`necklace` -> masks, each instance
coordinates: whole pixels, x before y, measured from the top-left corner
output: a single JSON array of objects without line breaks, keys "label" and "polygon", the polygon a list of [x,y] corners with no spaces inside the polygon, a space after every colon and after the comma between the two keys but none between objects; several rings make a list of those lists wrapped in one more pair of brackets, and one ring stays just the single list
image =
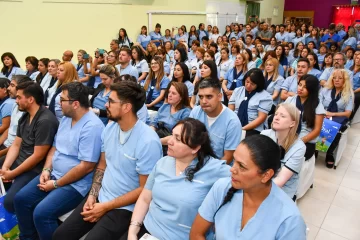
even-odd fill
[{"label": "necklace", "polygon": [[[177,162],[176,161],[175,159],[176,171],[175,169],[176,173],[178,172],[180,176],[181,175],[182,175],[187,167],[187,166],[184,168],[185,167],[181,168],[180,168]],[[181,169],[179,171],[177,171],[177,169]]]}]

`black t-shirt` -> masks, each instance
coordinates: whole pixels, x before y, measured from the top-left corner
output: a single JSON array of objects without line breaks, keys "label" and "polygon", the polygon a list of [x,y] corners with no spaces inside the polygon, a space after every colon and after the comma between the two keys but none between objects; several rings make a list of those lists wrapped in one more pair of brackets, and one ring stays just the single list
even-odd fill
[{"label": "black t-shirt", "polygon": [[[31,123],[29,124],[30,113],[25,112],[19,120],[17,131],[17,137],[22,138],[19,155],[15,163],[19,165],[25,161],[29,157],[34,153],[34,147],[37,146],[48,145],[52,146],[58,127],[59,123],[53,113],[45,107],[41,106],[35,115]],[[33,171],[40,173],[43,167],[45,158],[38,165],[34,167]]]}]

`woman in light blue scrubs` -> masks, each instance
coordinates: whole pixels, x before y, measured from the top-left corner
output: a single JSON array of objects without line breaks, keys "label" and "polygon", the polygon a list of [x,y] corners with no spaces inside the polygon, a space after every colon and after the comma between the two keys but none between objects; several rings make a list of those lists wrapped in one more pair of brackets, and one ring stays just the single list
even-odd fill
[{"label": "woman in light blue scrubs", "polygon": [[172,33],[171,33],[173,41],[174,39],[175,41],[175,45],[174,43],[175,49],[178,44],[180,39],[183,39],[185,42],[187,46],[188,44],[188,35],[184,32],[183,28],[177,28],[178,32],[175,36],[174,32],[175,28],[172,28]]},{"label": "woman in light blue scrubs", "polygon": [[262,71],[259,69],[250,69],[245,75],[243,79],[243,86],[236,88],[233,93],[229,101],[229,109],[233,110],[238,116],[242,125],[242,130],[246,131],[246,137],[248,137],[255,134],[259,134],[264,128],[264,123],[273,104],[272,96],[265,90],[265,80]]},{"label": "woman in light blue scrubs", "polygon": [[89,82],[90,76],[87,74],[85,74],[85,66],[86,64],[86,69],[90,69],[90,63],[87,63],[84,58],[84,55],[88,55],[86,51],[81,49],[80,49],[77,54],[78,63],[75,65],[79,78],[79,82],[83,83],[83,85],[87,86],[88,80]]},{"label": "woman in light blue scrubs", "polygon": [[280,104],[275,113],[271,128],[263,131],[260,133],[271,138],[281,147],[281,167],[273,181],[277,186],[281,187],[288,196],[295,201],[296,199],[296,195],[299,183],[299,176],[304,160],[304,155],[306,150],[306,146],[298,136],[296,132],[300,117],[299,111],[294,105],[287,103]]},{"label": "woman in light blue scrubs", "polygon": [[309,65],[309,69],[308,74],[310,74],[316,77],[320,80],[320,77],[322,73],[319,69],[318,59],[316,54],[312,52],[311,52],[307,55],[307,59],[308,59],[310,64]]},{"label": "woman in light blue scrubs", "polygon": [[166,42],[171,42],[172,44],[172,40],[171,33],[170,29],[166,29],[165,31],[165,35],[162,37],[162,41],[164,45]]},{"label": "woman in light blue scrubs", "polygon": [[[187,88],[189,101],[190,101],[193,95],[194,91],[194,85],[189,81],[190,77],[189,70],[186,64],[182,62],[179,62],[175,64],[175,65],[173,77],[171,82],[180,82],[185,84]],[[167,94],[165,94],[165,98],[167,98]],[[170,84],[169,84],[168,88],[172,85]]]},{"label": "woman in light blue scrubs", "polygon": [[25,58],[26,68],[26,76],[30,77],[34,81],[39,73],[38,68],[38,64],[39,60],[35,57],[33,56],[29,56]]},{"label": "woman in light blue scrubs", "polygon": [[151,39],[151,38],[147,33],[147,28],[146,26],[142,26],[141,30],[141,34],[137,37],[137,42],[141,45],[143,49],[146,49],[148,44],[150,43]]},{"label": "woman in light blue scrubs", "polygon": [[47,58],[40,58],[38,62],[38,68],[39,74],[36,76],[35,81],[42,86],[43,79],[45,79],[49,76],[48,69],[49,59]]},{"label": "woman in light blue scrubs", "polygon": [[164,71],[163,60],[161,57],[155,56],[151,61],[151,66],[149,74],[144,84],[144,88],[146,92],[146,105],[148,109],[156,111],[163,105],[166,90],[170,81],[165,75]]},{"label": "woman in light blue scrubs", "polygon": [[270,112],[269,111],[269,115],[273,114],[275,111],[275,109],[279,102],[280,98],[281,87],[284,81],[284,78],[280,75],[278,70],[279,62],[276,58],[270,58],[266,60],[265,65],[264,73],[265,83],[265,88],[267,92],[271,95],[273,102],[272,108]]},{"label": "woman in light blue scrubs", "polygon": [[243,140],[237,148],[234,154],[234,164],[230,171],[232,173],[231,178],[223,178],[217,181],[213,186],[199,209],[198,214],[195,219],[190,232],[190,240],[205,239],[208,231],[213,227],[215,228],[215,237],[219,240],[227,239],[236,240],[249,239],[253,240],[262,239],[291,240],[289,239],[306,240],[306,226],[300,212],[294,203],[272,180],[278,170],[281,166],[280,158],[281,156],[279,147],[271,138],[261,135],[255,135]]},{"label": "woman in light blue scrubs", "polygon": [[188,34],[188,44],[189,50],[192,46],[192,44],[194,40],[198,40],[199,39],[197,31],[195,26],[193,24],[190,28],[190,30]]},{"label": "woman in light blue scrubs", "polygon": [[92,98],[90,99],[91,109],[100,119],[104,124],[106,126],[108,122],[107,113],[105,105],[108,101],[109,96],[111,92],[110,87],[111,84],[113,84],[115,77],[119,76],[117,69],[110,65],[103,65],[99,71],[100,79],[101,77],[102,82],[98,87],[91,92]]},{"label": "woman in light blue scrubs", "polygon": [[12,53],[8,52],[4,52],[6,53],[2,54],[1,59],[3,66],[0,73],[10,80],[12,79],[12,75],[25,75],[25,72],[21,69],[19,64],[15,57]]},{"label": "woman in light blue scrubs", "polygon": [[129,38],[127,32],[124,28],[121,28],[119,31],[118,42],[119,40],[119,49],[120,49],[124,46],[126,46],[130,48],[132,47],[133,43]]},{"label": "woman in light blue scrubs", "polygon": [[[224,160],[218,160],[215,155],[211,147],[209,135],[204,124],[197,120],[189,118],[177,123],[172,131],[172,135],[169,140],[169,145],[168,156],[164,157],[158,161],[149,177],[145,186],[135,206],[129,229],[128,236],[125,235],[121,240],[133,239],[140,239],[145,233],[149,233],[154,237],[161,240],[178,239],[189,239],[190,229],[196,215],[199,207],[212,186],[218,179],[230,176],[230,168]],[[208,236],[208,240],[212,234],[209,230]]]},{"label": "woman in light blue scrubs", "polygon": [[163,146],[163,156],[167,156],[167,148],[169,138],[170,140],[171,130],[177,122],[184,119],[189,117],[191,110],[188,95],[187,88],[185,84],[181,82],[172,81],[169,85],[167,92],[167,103],[164,103],[159,109],[154,119],[150,122],[150,126],[157,132]]},{"label": "woman in light blue scrubs", "polygon": [[139,46],[134,46],[131,48],[132,54],[131,65],[136,67],[139,75],[138,81],[139,83],[145,80],[149,72],[149,66],[142,51]]},{"label": "woman in light blue scrubs", "polygon": [[13,107],[15,103],[15,99],[9,97],[8,90],[7,90],[10,84],[10,83],[9,79],[2,77],[0,77],[0,134],[2,134],[9,128],[11,119],[11,115]]},{"label": "woman in light blue scrubs", "polygon": [[174,58],[174,54],[173,45],[171,41],[166,41],[168,42],[165,42],[164,46],[166,53],[166,60],[169,64],[175,61]]}]

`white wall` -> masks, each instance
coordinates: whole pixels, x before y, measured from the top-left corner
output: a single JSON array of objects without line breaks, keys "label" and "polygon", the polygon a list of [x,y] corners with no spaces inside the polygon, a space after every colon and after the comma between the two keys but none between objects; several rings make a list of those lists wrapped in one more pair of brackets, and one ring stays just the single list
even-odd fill
[{"label": "white wall", "polygon": [[[260,17],[259,15],[260,20],[264,18],[272,18],[271,24],[279,24],[283,23],[283,19],[284,7],[285,0],[264,0],[260,2]],[[278,12],[277,16],[274,16],[274,8],[275,8],[279,9],[276,11]],[[300,1],[302,0],[298,0]],[[315,1],[317,0],[313,0]]]}]

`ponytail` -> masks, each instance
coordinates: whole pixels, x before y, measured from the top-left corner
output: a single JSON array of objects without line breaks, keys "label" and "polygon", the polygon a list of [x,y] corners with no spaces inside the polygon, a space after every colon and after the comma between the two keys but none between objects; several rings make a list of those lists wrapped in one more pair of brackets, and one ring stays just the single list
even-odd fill
[{"label": "ponytail", "polygon": [[231,187],[228,191],[224,199],[222,204],[219,207],[214,214],[213,218],[215,218],[215,217],[217,213],[223,206],[229,202],[230,202],[233,197],[233,196],[237,191],[239,189],[237,189],[233,187]]}]

